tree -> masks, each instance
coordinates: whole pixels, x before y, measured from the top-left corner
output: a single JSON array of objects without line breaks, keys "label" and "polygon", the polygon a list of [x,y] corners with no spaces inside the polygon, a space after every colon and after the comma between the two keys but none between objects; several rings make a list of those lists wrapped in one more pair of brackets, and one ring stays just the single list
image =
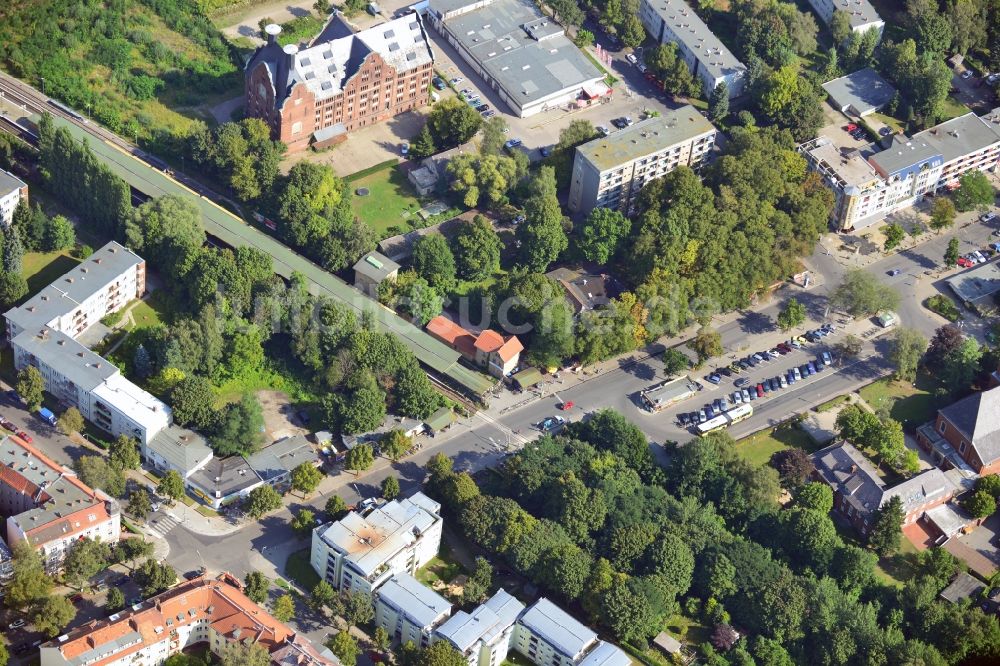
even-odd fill
[{"label": "tree", "polygon": [[459,652],[447,641],[436,641],[421,652],[419,657],[415,666],[463,666],[468,663],[463,654]]},{"label": "tree", "polygon": [[861,269],[854,269],[847,272],[842,282],[836,289],[831,299],[833,305],[856,317],[867,317],[884,310],[895,310],[898,306],[900,298],[898,293],[891,287],[882,283],[873,275]]},{"label": "tree", "polygon": [[980,476],[976,481],[974,487],[975,491],[985,491],[996,499],[1000,500],[1000,474],[990,474],[992,475]]},{"label": "tree", "polygon": [[137,439],[121,434],[109,445],[109,463],[115,468],[124,472],[126,470],[139,469],[141,462]]},{"label": "tree", "polygon": [[733,627],[727,624],[718,624],[714,627],[710,636],[709,641],[715,649],[725,652],[727,652],[734,647],[740,636]]},{"label": "tree", "polygon": [[84,420],[77,407],[70,407],[60,416],[57,422],[57,426],[62,433],[66,435],[81,432],[84,426]]},{"label": "tree", "polygon": [[259,571],[253,570],[246,574],[244,581],[244,593],[254,602],[258,604],[262,604],[267,600],[267,596],[270,585],[269,579]]},{"label": "tree", "polygon": [[148,515],[152,510],[151,498],[145,488],[138,488],[129,494],[128,512],[141,521],[144,521]]},{"label": "tree", "polygon": [[472,107],[457,98],[446,98],[434,104],[428,117],[427,124],[437,149],[449,149],[465,143],[471,139],[480,129],[483,119]]},{"label": "tree", "polygon": [[319,610],[331,604],[336,597],[336,592],[330,584],[324,580],[320,580],[314,587],[310,594],[308,605],[315,610]]},{"label": "tree", "polygon": [[331,12],[331,5],[329,0],[316,0],[313,5],[314,11],[322,16],[327,15]]},{"label": "tree", "polygon": [[530,183],[530,193],[525,202],[524,208],[526,221],[519,225],[515,234],[516,238],[520,243],[520,261],[529,271],[544,273],[550,263],[556,260],[561,253],[568,247],[568,240],[563,227],[563,216],[556,192],[555,174],[552,167],[542,166],[536,177]]},{"label": "tree", "polygon": [[713,122],[720,123],[729,113],[729,92],[726,84],[723,80],[713,90],[710,97],[708,110],[709,116]]},{"label": "tree", "polygon": [[314,465],[309,461],[301,463],[292,470],[291,479],[291,487],[306,496],[312,493],[323,479],[323,473]]},{"label": "tree", "polygon": [[8,607],[20,610],[45,599],[50,593],[53,587],[53,581],[45,572],[44,564],[41,556],[25,539],[14,543],[12,549],[12,571],[6,591],[4,600]]},{"label": "tree", "polygon": [[284,594],[277,598],[272,609],[272,615],[281,622],[289,622],[295,615],[295,607],[293,597],[289,594]]},{"label": "tree", "polygon": [[215,405],[215,394],[210,381],[206,378],[199,375],[189,375],[174,387],[169,396],[175,422],[182,426],[191,426],[203,430],[208,429],[216,423],[218,417]]},{"label": "tree", "polygon": [[29,411],[36,411],[41,407],[43,399],[43,393],[45,386],[44,379],[38,369],[35,366],[29,365],[19,371],[17,376],[16,389],[18,394],[28,407]]},{"label": "tree", "polygon": [[[220,456],[239,454],[247,455],[256,452],[263,440],[264,430],[263,413],[259,402],[253,394],[248,392],[243,394],[240,400],[227,406],[222,416],[221,423],[210,440],[213,450]],[[260,348],[260,341],[255,344]]]},{"label": "tree", "polygon": [[161,478],[160,482],[157,487],[157,492],[162,495],[174,501],[179,500],[185,495],[185,487],[183,479],[176,470],[169,470]]},{"label": "tree", "polygon": [[125,597],[123,591],[118,587],[111,587],[108,591],[106,599],[105,608],[106,611],[113,612],[120,610],[125,607]]},{"label": "tree", "polygon": [[2,264],[4,272],[14,274],[22,274],[22,269],[24,248],[21,242],[19,232],[17,226],[10,226],[5,231],[3,235],[2,252]]},{"label": "tree", "polygon": [[271,661],[270,656],[266,648],[251,639],[251,637],[243,640],[229,643],[219,658],[221,666],[268,666]]},{"label": "tree", "polygon": [[457,274],[463,279],[476,282],[486,279],[499,270],[500,251],[503,245],[490,223],[482,215],[477,215],[471,223],[461,225],[452,240],[452,248],[456,263]]},{"label": "tree", "polygon": [[956,265],[959,257],[959,241],[957,237],[954,237],[950,239],[944,255],[944,262],[946,267],[952,267]]},{"label": "tree", "polygon": [[58,636],[63,630],[76,616],[76,609],[69,599],[59,594],[48,598],[41,604],[34,616],[34,624],[35,628],[51,638]]},{"label": "tree", "polygon": [[345,460],[345,467],[350,470],[354,470],[357,474],[370,468],[374,461],[373,451],[370,445],[365,444],[361,444],[356,446],[348,451]]},{"label": "tree", "polygon": [[98,488],[113,497],[120,498],[125,495],[125,478],[121,471],[113,467],[101,456],[81,456],[74,464],[74,468],[82,481],[92,488]]},{"label": "tree", "polygon": [[895,368],[895,375],[898,380],[911,382],[915,379],[918,366],[927,348],[927,341],[918,331],[908,328],[899,328],[892,339],[889,352],[889,359]]},{"label": "tree", "polygon": [[341,631],[329,638],[325,644],[338,659],[343,666],[355,666],[357,657],[360,653],[360,649],[356,640],[348,631]]},{"label": "tree", "polygon": [[985,518],[993,514],[997,509],[997,501],[995,497],[985,490],[975,490],[971,493],[969,493],[962,499],[962,508],[966,510],[973,518]]},{"label": "tree", "polygon": [[372,598],[368,593],[360,592],[352,592],[345,596],[345,602],[344,617],[347,622],[354,626],[359,626],[367,624],[373,620],[375,616],[375,612]]},{"label": "tree", "polygon": [[479,151],[481,155],[501,155],[505,141],[505,135],[509,131],[506,121],[500,116],[495,116],[486,120],[482,125]]},{"label": "tree", "polygon": [[7,306],[12,306],[28,293],[29,289],[28,285],[24,277],[18,273],[8,273],[0,272],[0,304]]},{"label": "tree", "polygon": [[971,337],[965,337],[959,345],[950,351],[946,356],[939,376],[945,389],[952,395],[957,395],[966,390],[978,374],[983,350],[976,339]]},{"label": "tree", "polygon": [[599,207],[592,209],[578,229],[577,240],[577,249],[587,260],[606,265],[617,253],[622,243],[628,236],[631,230],[631,221],[620,212],[609,208]]},{"label": "tree", "polygon": [[637,14],[635,13],[629,13],[625,18],[621,28],[620,35],[623,45],[630,48],[634,48],[641,45],[646,36],[644,28]]},{"label": "tree", "polygon": [[863,341],[853,334],[849,334],[842,340],[833,346],[835,354],[844,358],[856,358],[860,353],[863,347]]},{"label": "tree", "polygon": [[380,442],[380,452],[395,462],[409,452],[412,447],[412,439],[408,436],[400,429],[397,428],[390,431]]},{"label": "tree", "polygon": [[333,520],[338,520],[348,512],[348,508],[346,502],[338,495],[332,495],[327,501],[324,508],[329,517]]},{"label": "tree", "polygon": [[400,494],[400,485],[398,479],[393,475],[389,475],[381,481],[381,493],[383,498],[387,500],[393,500]]},{"label": "tree", "polygon": [[883,233],[885,237],[884,250],[887,252],[898,246],[900,242],[906,237],[906,231],[901,225],[894,223],[890,223],[883,228]]},{"label": "tree", "polygon": [[282,505],[281,495],[271,486],[266,484],[253,489],[248,495],[246,501],[246,508],[248,515],[255,519],[259,519],[265,514],[278,508]]},{"label": "tree", "polygon": [[155,257],[157,266],[168,280],[181,280],[194,265],[206,238],[201,213],[192,202],[179,196],[168,195],[150,200],[135,209],[132,215],[125,223],[125,234],[128,245],[143,256]]},{"label": "tree", "polygon": [[141,566],[135,570],[134,579],[145,597],[152,596],[169,588],[176,582],[176,571],[169,565],[160,563],[150,558],[145,560]]},{"label": "tree", "polygon": [[806,315],[806,308],[795,298],[790,298],[782,309],[778,314],[777,321],[781,330],[786,332],[801,325],[805,321]]},{"label": "tree", "polygon": [[355,391],[351,399],[342,406],[340,428],[343,433],[350,434],[372,431],[379,427],[385,419],[386,411],[385,394],[376,386],[364,386]]},{"label": "tree", "polygon": [[688,346],[697,354],[699,363],[703,362],[708,359],[722,354],[724,350],[722,344],[721,335],[718,331],[702,326],[699,330],[695,337],[688,342]]},{"label": "tree", "polygon": [[66,581],[76,587],[80,587],[84,581],[88,580],[99,572],[105,569],[110,563],[110,549],[107,543],[86,537],[75,542],[67,554],[64,563],[63,574]]},{"label": "tree", "polygon": [[56,215],[49,222],[44,231],[42,242],[42,248],[49,252],[53,252],[72,248],[76,242],[76,238],[75,229],[70,221],[62,215]]},{"label": "tree", "polygon": [[793,447],[775,453],[771,458],[770,463],[779,473],[782,486],[788,489],[793,489],[797,488],[807,481],[815,470],[814,465],[808,455],[801,448]]},{"label": "tree", "polygon": [[303,508],[294,517],[291,522],[291,526],[293,530],[301,535],[308,535],[317,524],[315,514],[309,509]]},{"label": "tree", "polygon": [[956,216],[956,210],[955,205],[947,196],[936,196],[931,207],[931,216],[930,227],[935,230],[941,230],[953,226]]},{"label": "tree", "polygon": [[893,495],[888,502],[878,509],[874,518],[871,529],[868,535],[868,546],[881,557],[886,557],[892,554],[899,548],[901,536],[901,528],[904,516],[901,500],[899,496]]},{"label": "tree", "polygon": [[454,283],[456,275],[456,267],[454,255],[444,236],[439,233],[432,233],[417,239],[413,246],[412,265],[417,274],[424,278],[431,286],[444,290],[450,289]]},{"label": "tree", "polygon": [[380,652],[385,653],[389,648],[391,644],[391,638],[386,630],[382,626],[377,626],[373,632],[372,639],[373,646]]},{"label": "tree", "polygon": [[805,509],[814,510],[824,514],[829,513],[833,507],[833,494],[831,489],[827,484],[818,482],[810,482],[798,489],[795,494],[794,499],[795,505]]},{"label": "tree", "polygon": [[435,142],[430,130],[429,124],[425,123],[411,144],[409,152],[411,158],[417,160],[424,159],[438,152]]},{"label": "tree", "polygon": [[993,204],[996,194],[987,176],[977,169],[971,169],[961,176],[959,180],[960,187],[954,194],[954,204],[958,211],[964,212],[974,209],[985,210]]},{"label": "tree", "polygon": [[925,362],[928,368],[936,372],[942,371],[950,354],[955,350],[962,346],[965,337],[959,328],[953,324],[947,324],[938,328],[931,340],[925,356]]},{"label": "tree", "polygon": [[462,600],[463,604],[474,603],[479,603],[486,597],[492,584],[493,574],[493,568],[489,561],[482,557],[477,557],[475,561],[475,566],[472,574],[467,580],[463,590]]}]

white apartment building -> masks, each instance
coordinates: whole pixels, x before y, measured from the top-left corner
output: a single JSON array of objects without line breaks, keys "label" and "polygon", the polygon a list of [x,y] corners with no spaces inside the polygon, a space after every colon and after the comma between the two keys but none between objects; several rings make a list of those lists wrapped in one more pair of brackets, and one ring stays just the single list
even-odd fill
[{"label": "white apartment building", "polygon": [[86,419],[115,436],[122,434],[135,437],[143,446],[171,424],[171,411],[167,405],[123,377],[116,368],[75,339],[106,315],[117,311],[145,292],[145,261],[116,242],[111,242],[20,306],[5,313],[8,340],[13,350],[15,367],[19,370],[29,365],[37,367],[45,380],[45,389],[65,404],[77,407]]},{"label": "white apartment building", "polygon": [[215,580],[202,577],[182,584],[151,599],[129,607],[104,619],[93,620],[39,647],[41,666],[161,666],[168,657],[204,643],[216,657],[224,653],[233,642],[251,640],[267,651],[273,666],[340,666],[339,660],[325,647],[321,652],[244,595],[239,580],[225,572]]},{"label": "white apartment building", "polygon": [[994,171],[1000,159],[1000,125],[969,113],[919,133],[910,139],[896,135],[888,149],[878,151],[876,145],[850,150],[836,146],[828,137],[821,137],[800,147],[812,169],[822,175],[835,194],[835,208],[832,216],[839,229],[845,231],[863,229],[879,222],[892,212],[910,207],[926,194],[957,188],[961,175],[971,170]]},{"label": "white apartment building", "polygon": [[9,227],[12,222],[14,211],[21,200],[28,201],[28,185],[12,174],[0,168],[0,223],[4,228]]},{"label": "white apartment building", "polygon": [[702,83],[703,91],[706,97],[710,96],[719,83],[726,83],[730,98],[742,95],[746,76],[746,66],[721,42],[687,3],[682,0],[640,0],[639,17],[648,33],[660,44],[672,43],[676,45],[678,53],[692,72]]},{"label": "white apartment building", "polygon": [[644,120],[624,129],[593,140],[577,147],[571,176],[569,207],[573,212],[586,213],[596,207],[617,209],[628,215],[631,211],[636,197],[645,184],[683,165],[697,169],[711,157],[717,134],[716,128],[690,104],[662,115]]},{"label": "white apartment building", "polygon": [[862,33],[872,29],[877,30],[880,37],[884,28],[884,22],[868,0],[809,0],[810,5],[828,27],[833,15],[837,12],[845,13],[848,17],[851,31],[855,33]]},{"label": "white apartment building", "polygon": [[375,592],[375,624],[386,630],[391,639],[403,644],[409,642],[418,647],[425,647],[429,645],[433,631],[450,616],[452,605],[448,600],[421,583],[407,572],[395,575]]},{"label": "white apartment building", "polygon": [[522,603],[501,588],[493,596],[470,613],[460,610],[435,630],[432,641],[445,640],[466,657],[469,666],[498,666],[506,660],[513,635],[515,623],[525,607]]},{"label": "white apartment building", "polygon": [[77,478],[75,473],[63,467],[29,444],[14,436],[5,436],[0,442],[0,515],[6,517],[5,533],[7,544],[12,545],[25,540],[40,553],[48,571],[53,574],[60,569],[68,550],[80,539],[84,537],[116,544],[120,537],[120,508],[117,502],[98,489],[92,489]]},{"label": "white apartment building", "polygon": [[394,576],[403,573],[413,574],[437,554],[440,544],[443,523],[440,514],[440,504],[419,492],[409,498],[392,501],[364,515],[353,511],[339,521],[315,528],[312,535],[311,564],[316,572],[336,589],[370,594]]},{"label": "white apartment building", "polygon": [[538,666],[631,666],[631,660],[619,647],[598,640],[597,634],[551,602],[543,597],[521,614],[515,626],[511,647]]}]

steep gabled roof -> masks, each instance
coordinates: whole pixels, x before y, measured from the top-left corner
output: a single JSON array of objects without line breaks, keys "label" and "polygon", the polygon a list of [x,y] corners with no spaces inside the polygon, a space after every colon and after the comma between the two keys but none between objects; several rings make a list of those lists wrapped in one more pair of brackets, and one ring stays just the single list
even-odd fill
[{"label": "steep gabled roof", "polygon": [[1000,386],[987,391],[975,393],[951,405],[940,410],[941,415],[963,434],[976,452],[983,465],[987,466],[1000,459]]}]

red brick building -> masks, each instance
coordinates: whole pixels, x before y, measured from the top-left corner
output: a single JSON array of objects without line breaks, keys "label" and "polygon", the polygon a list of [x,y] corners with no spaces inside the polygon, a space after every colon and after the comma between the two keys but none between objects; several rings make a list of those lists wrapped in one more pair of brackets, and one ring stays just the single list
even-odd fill
[{"label": "red brick building", "polygon": [[1000,474],[1000,387],[973,394],[938,411],[936,420],[918,428],[917,434],[920,445],[934,456],[936,463],[945,467],[969,468],[979,475]]},{"label": "red brick building", "polygon": [[381,122],[426,104],[429,99],[429,86],[433,71],[433,54],[419,16],[414,13],[354,34],[336,15],[306,49],[292,45],[282,46],[277,42],[280,26],[267,25],[268,43],[255,52],[245,68],[245,107],[247,116],[261,118],[270,125],[274,138],[281,140],[294,152],[311,146],[322,147],[342,141],[352,131]]}]

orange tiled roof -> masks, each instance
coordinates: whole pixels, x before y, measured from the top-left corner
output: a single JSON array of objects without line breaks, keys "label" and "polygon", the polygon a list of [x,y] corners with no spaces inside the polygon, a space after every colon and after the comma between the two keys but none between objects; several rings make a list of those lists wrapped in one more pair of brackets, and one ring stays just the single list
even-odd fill
[{"label": "orange tiled roof", "polygon": [[508,362],[521,352],[524,349],[522,344],[516,336],[512,336],[499,349],[497,353],[504,362]]},{"label": "orange tiled roof", "polygon": [[3,465],[0,469],[0,482],[17,492],[21,494],[33,497],[38,493],[39,487],[27,479],[15,470]]},{"label": "orange tiled roof", "polygon": [[[64,659],[73,660],[99,647],[137,632],[143,638],[141,643],[107,656],[90,666],[97,666],[119,660],[123,656],[165,639],[171,629],[208,618],[213,628],[231,640],[236,639],[235,630],[239,630],[239,640],[251,639],[272,653],[280,650],[296,637],[293,631],[247,597],[230,576],[224,574],[217,579],[200,578],[186,582],[149,600],[137,611],[125,610],[113,621],[93,621],[70,632],[69,638],[57,645]],[[313,650],[312,656],[325,666],[337,666]]]},{"label": "orange tiled roof", "polygon": [[490,329],[486,329],[481,332],[476,341],[475,348],[486,353],[490,353],[499,349],[504,345],[504,339],[500,334]]},{"label": "orange tiled roof", "polygon": [[455,349],[464,355],[471,358],[475,356],[475,345],[476,339],[473,334],[444,316],[438,316],[429,321],[426,327],[427,332],[441,341]]}]

